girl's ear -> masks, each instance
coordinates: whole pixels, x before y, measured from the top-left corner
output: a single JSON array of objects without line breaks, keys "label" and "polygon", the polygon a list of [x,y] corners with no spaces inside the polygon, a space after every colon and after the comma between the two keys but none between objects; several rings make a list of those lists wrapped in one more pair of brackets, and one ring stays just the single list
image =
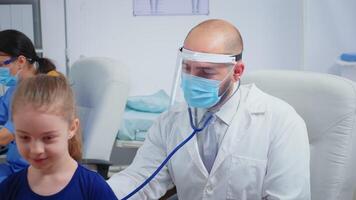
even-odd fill
[{"label": "girl's ear", "polygon": [[74,118],[76,119],[72,120],[72,122],[69,128],[69,132],[68,137],[70,139],[75,136],[76,133],[79,127],[79,120],[78,118]]}]

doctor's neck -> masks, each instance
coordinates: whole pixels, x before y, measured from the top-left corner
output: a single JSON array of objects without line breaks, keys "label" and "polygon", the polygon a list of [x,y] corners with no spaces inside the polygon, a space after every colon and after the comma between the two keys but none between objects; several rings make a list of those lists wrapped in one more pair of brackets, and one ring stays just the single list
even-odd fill
[{"label": "doctor's neck", "polygon": [[210,112],[212,112],[214,113],[218,112],[223,105],[236,93],[239,88],[240,84],[240,81],[236,82],[232,82],[232,80],[227,87],[228,87],[226,91],[226,92],[223,93],[221,98],[219,102],[207,110]]}]

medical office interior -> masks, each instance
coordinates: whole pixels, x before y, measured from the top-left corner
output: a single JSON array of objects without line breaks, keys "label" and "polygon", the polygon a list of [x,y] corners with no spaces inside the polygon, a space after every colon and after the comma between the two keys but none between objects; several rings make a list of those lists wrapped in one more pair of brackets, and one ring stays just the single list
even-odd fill
[{"label": "medical office interior", "polygon": [[[226,19],[240,29],[244,42],[243,59],[247,74],[262,70],[286,70],[314,72],[319,74],[329,74],[352,81],[356,81],[356,0],[292,0],[288,1],[278,0],[251,0],[247,1],[237,0],[208,0],[208,13],[201,14],[135,15],[133,0],[0,0],[0,30],[9,29],[18,29],[30,37],[35,44],[37,53],[53,60],[61,72],[67,75],[74,84],[86,75],[92,79],[88,80],[87,91],[97,91],[96,83],[106,79],[105,73],[79,70],[80,65],[91,62],[94,66],[98,59],[105,63],[105,58],[119,64],[121,74],[117,74],[117,81],[127,81],[127,87],[122,91],[123,98],[119,99],[124,106],[122,110],[108,110],[105,114],[100,116],[103,120],[115,124],[112,133],[96,131],[91,139],[86,139],[86,134],[83,135],[85,152],[89,159],[103,159],[112,163],[108,175],[118,172],[131,163],[137,149],[143,142],[145,134],[158,115],[168,109],[170,97],[175,78],[177,51],[182,45],[187,32],[201,21],[212,18]],[[355,146],[352,146],[348,153],[353,156],[353,165],[356,161]],[[80,114],[85,115],[91,112],[82,107],[78,109]],[[355,190],[354,178],[347,184]],[[355,135],[351,135],[348,142],[353,143]],[[96,121],[81,123],[86,126]],[[314,116],[322,121],[324,116]],[[93,93],[100,96],[100,90]],[[0,156],[3,161],[5,155]],[[111,136],[102,136],[106,133]],[[89,125],[94,129],[94,124]],[[351,177],[356,175],[346,174]]]}]

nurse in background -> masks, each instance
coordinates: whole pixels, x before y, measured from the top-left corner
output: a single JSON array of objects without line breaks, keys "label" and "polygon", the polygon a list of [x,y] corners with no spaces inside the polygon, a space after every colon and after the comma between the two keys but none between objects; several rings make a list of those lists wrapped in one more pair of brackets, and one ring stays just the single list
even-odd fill
[{"label": "nurse in background", "polygon": [[37,56],[34,46],[30,39],[27,36],[20,32],[15,30],[4,30],[0,32],[0,83],[8,88],[3,96],[0,97],[0,125],[4,125],[0,130],[0,146],[8,146],[8,151],[6,155],[6,163],[0,164],[0,183],[9,175],[22,169],[28,165],[26,161],[19,155],[14,138],[14,130],[13,125],[10,119],[10,103],[18,81],[39,74],[46,74],[55,76],[59,76],[61,74],[56,71],[56,67],[51,61],[45,58],[41,58]]}]

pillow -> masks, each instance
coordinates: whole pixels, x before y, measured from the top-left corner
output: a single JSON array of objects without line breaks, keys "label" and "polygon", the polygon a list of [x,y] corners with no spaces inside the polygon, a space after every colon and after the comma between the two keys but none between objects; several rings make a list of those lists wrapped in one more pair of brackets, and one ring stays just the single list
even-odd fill
[{"label": "pillow", "polygon": [[165,92],[164,90],[159,90],[159,91],[151,95],[143,96],[137,96],[129,97],[127,101],[127,107],[134,110],[143,112],[160,113],[168,109],[169,103],[169,97]]}]

